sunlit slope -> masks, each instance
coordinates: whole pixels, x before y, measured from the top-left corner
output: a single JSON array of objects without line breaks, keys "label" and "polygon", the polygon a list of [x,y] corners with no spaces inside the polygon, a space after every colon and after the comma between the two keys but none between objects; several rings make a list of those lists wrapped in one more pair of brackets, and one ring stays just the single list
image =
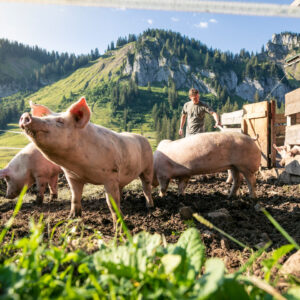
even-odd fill
[{"label": "sunlit slope", "polygon": [[19,149],[5,149],[8,148],[22,148],[29,143],[29,141],[26,137],[25,134],[19,134],[14,132],[21,132],[20,127],[19,129],[18,124],[8,124],[7,132],[1,133],[0,136],[0,167],[1,169],[6,166],[9,161],[21,150]]},{"label": "sunlit slope", "polygon": [[74,72],[69,76],[41,89],[35,93],[26,98],[27,101],[32,100],[33,102],[43,104],[54,110],[55,110],[60,103],[63,96],[67,96],[73,93],[78,93],[88,88],[91,89],[101,85],[101,82],[112,80],[112,81],[117,80],[118,76],[114,76],[121,67],[124,61],[125,55],[133,45],[129,44],[118,50],[113,51],[110,55],[103,56],[95,61],[91,62],[86,66],[79,69]]}]

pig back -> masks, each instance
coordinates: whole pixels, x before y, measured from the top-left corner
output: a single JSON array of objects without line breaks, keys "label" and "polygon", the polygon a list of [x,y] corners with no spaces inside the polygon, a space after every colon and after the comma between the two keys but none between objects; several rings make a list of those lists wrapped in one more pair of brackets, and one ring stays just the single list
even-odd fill
[{"label": "pig back", "polygon": [[135,178],[146,170],[152,173],[153,165],[153,156],[151,147],[147,139],[140,135],[132,133],[122,133],[118,136],[120,137],[119,145],[121,152],[120,175],[125,179],[121,181],[127,181],[131,179],[125,177],[130,177]]},{"label": "pig back", "polygon": [[61,170],[59,166],[52,162],[47,159],[38,149],[34,143],[29,143],[22,151],[22,155],[19,160],[23,162],[22,163],[26,162],[24,166],[28,169],[28,173],[34,178],[41,177],[49,178],[58,174]]},{"label": "pig back", "polygon": [[191,175],[193,174],[210,173],[223,171],[233,166],[235,166],[240,169],[246,169],[253,173],[259,168],[261,156],[260,150],[249,136],[240,133],[228,132],[212,132],[210,133],[201,133],[174,141],[163,141],[160,143],[154,156],[155,165],[159,164],[164,165],[171,166],[172,170],[176,169],[181,171],[185,170],[187,174]]}]

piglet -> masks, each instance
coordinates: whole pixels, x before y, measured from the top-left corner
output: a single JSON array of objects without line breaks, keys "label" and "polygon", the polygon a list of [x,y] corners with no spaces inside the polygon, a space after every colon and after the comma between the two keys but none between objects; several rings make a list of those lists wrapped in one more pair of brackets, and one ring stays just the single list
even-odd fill
[{"label": "piglet", "polygon": [[18,196],[25,184],[29,187],[36,183],[38,191],[36,201],[39,205],[43,202],[45,189],[49,185],[51,196],[51,200],[57,198],[57,186],[58,176],[61,171],[60,167],[46,159],[37,148],[34,143],[29,143],[26,147],[19,152],[9,163],[4,169],[0,170],[0,178],[4,178],[7,184],[6,198],[12,199]]}]

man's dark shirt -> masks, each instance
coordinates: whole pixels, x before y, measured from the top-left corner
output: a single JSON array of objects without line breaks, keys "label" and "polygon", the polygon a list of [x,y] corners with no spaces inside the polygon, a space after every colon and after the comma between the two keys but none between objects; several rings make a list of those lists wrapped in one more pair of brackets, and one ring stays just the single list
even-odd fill
[{"label": "man's dark shirt", "polygon": [[199,104],[195,104],[191,101],[185,103],[182,110],[182,114],[183,114],[187,115],[186,126],[186,136],[191,135],[198,133],[204,132],[204,119],[205,113],[212,113],[213,111],[211,107],[204,103],[199,100]]}]

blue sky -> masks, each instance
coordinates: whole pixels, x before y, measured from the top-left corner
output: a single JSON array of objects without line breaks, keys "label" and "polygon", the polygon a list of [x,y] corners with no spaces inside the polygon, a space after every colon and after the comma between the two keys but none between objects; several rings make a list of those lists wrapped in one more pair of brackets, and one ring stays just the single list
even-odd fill
[{"label": "blue sky", "polygon": [[[279,33],[283,31],[290,31],[300,33],[300,18],[260,17],[185,12],[167,11],[117,9],[109,8],[69,6],[16,3],[6,3],[0,2],[0,37],[30,45],[37,45],[50,51],[68,52],[77,54],[86,53],[97,47],[102,54],[109,44],[121,36],[126,36],[131,33],[139,34],[148,28],[157,28],[171,30],[201,41],[209,47],[217,48],[223,51],[239,52],[242,48],[256,52],[271,39],[273,33]],[[294,0],[265,0],[259,2],[265,2],[277,4],[290,4]],[[260,1],[248,0],[248,2],[258,2]]]}]

